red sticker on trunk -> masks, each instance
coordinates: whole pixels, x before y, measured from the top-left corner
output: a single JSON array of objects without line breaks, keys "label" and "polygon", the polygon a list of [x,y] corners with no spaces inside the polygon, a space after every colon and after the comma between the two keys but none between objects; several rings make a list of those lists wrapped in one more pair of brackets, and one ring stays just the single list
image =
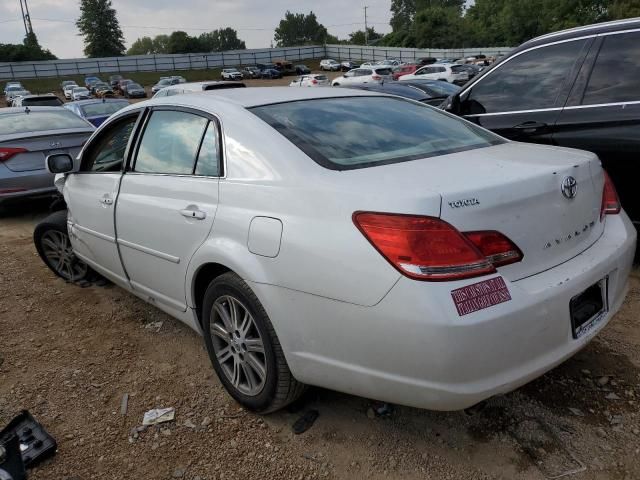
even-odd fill
[{"label": "red sticker on trunk", "polygon": [[459,315],[462,316],[505,302],[510,301],[511,297],[506,284],[502,277],[497,277],[451,291],[451,295]]}]

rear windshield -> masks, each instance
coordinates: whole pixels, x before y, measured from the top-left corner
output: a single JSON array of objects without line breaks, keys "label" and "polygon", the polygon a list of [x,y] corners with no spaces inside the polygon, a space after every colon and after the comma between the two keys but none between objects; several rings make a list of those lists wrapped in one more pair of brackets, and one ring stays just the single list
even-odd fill
[{"label": "rear windshield", "polygon": [[505,142],[501,138],[468,122],[461,120],[429,107],[398,98],[378,97],[346,97],[305,100],[255,107],[250,110],[277,130],[319,164],[331,169],[344,170],[401,162],[490,146]]},{"label": "rear windshield", "polygon": [[466,67],[462,65],[452,65],[451,68],[452,72],[457,73],[463,72],[467,71],[467,67]]},{"label": "rear windshield", "polygon": [[392,70],[389,66],[389,68],[376,68],[375,70],[378,75],[390,75],[392,74]]},{"label": "rear windshield", "polygon": [[26,98],[22,100],[22,106],[59,106],[63,104],[63,103],[59,98],[55,97],[43,97],[41,98]]},{"label": "rear windshield", "polygon": [[111,115],[113,113],[129,105],[127,101],[118,102],[104,102],[81,105],[81,109],[86,117],[103,116]]},{"label": "rear windshield", "polygon": [[0,114],[0,135],[17,134],[32,132],[37,132],[51,130],[81,128],[88,128],[89,126],[86,122],[72,112],[62,108],[57,111],[33,111],[27,114],[22,111],[16,113],[6,114]]},{"label": "rear windshield", "polygon": [[319,80],[323,81],[328,79],[326,75],[317,75],[314,77],[318,80]]}]

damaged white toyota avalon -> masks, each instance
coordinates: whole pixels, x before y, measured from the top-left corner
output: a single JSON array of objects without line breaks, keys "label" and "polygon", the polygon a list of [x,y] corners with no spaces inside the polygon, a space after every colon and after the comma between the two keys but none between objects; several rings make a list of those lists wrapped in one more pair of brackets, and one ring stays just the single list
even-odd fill
[{"label": "damaged white toyota avalon", "polygon": [[493,395],[508,392],[544,373],[580,350],[604,327],[624,302],[637,236],[595,154],[583,151],[511,142],[466,121],[421,104],[392,96],[340,89],[292,89],[286,87],[237,89],[153,99],[118,111],[96,131],[75,160],[66,155],[50,155],[46,161],[68,206],[37,225],[33,238],[41,258],[57,275],[75,282],[98,273],[202,333],[214,369],[231,396],[252,411],[269,413],[294,400],[309,384],[389,402],[437,410],[463,409]]}]

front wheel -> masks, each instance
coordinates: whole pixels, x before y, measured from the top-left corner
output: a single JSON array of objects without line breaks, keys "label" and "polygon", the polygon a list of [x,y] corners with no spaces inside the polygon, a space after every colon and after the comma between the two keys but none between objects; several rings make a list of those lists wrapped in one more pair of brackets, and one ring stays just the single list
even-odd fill
[{"label": "front wheel", "polygon": [[206,347],[214,369],[224,387],[235,400],[249,410],[260,413],[269,413],[277,410],[292,402],[301,395],[305,387],[292,376],[285,359],[280,343],[269,318],[260,302],[248,285],[234,273],[229,272],[218,277],[211,282],[204,295],[203,308],[203,332]]},{"label": "front wheel", "polygon": [[88,265],[76,257],[73,251],[69,237],[67,227],[67,210],[62,210],[54,212],[37,225],[34,231],[34,241],[37,252],[46,265],[57,275],[66,280],[72,282],[86,281],[93,272]]}]

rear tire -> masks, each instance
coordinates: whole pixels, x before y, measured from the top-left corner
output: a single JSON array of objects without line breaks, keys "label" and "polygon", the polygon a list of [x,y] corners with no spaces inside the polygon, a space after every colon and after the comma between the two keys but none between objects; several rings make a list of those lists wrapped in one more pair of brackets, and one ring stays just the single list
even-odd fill
[{"label": "rear tire", "polygon": [[213,367],[226,391],[239,403],[249,410],[263,414],[278,410],[297,399],[305,391],[305,385],[297,381],[290,372],[278,338],[267,314],[260,302],[248,285],[236,273],[230,272],[219,276],[210,283],[204,295],[202,312],[204,341]]},{"label": "rear tire", "polygon": [[91,280],[96,275],[90,267],[75,256],[72,249],[67,228],[67,210],[61,210],[53,213],[47,217],[37,225],[34,231],[34,244],[39,255],[45,264],[58,276],[70,282],[79,282]]}]

